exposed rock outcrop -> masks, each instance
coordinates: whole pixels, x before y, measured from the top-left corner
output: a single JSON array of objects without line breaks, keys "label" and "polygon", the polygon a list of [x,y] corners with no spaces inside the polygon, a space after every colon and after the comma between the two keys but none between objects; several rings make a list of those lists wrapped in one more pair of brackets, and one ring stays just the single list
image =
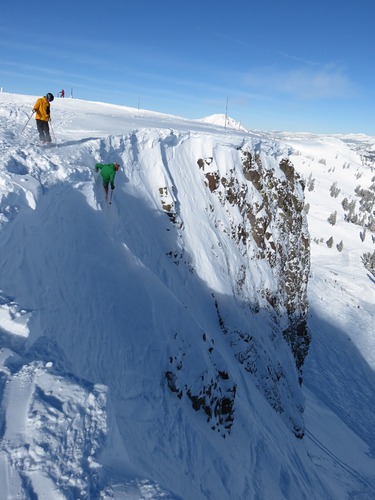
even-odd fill
[{"label": "exposed rock outcrop", "polygon": [[[198,168],[210,197],[217,198],[227,215],[225,220],[220,219],[211,202],[210,217],[214,218],[216,227],[223,226],[223,233],[236,244],[241,263],[238,267],[234,300],[243,303],[241,307],[250,309],[254,318],[261,313],[264,317],[264,323],[259,326],[259,319],[250,320],[246,328],[233,326],[233,321],[227,321],[227,312],[219,297],[213,295],[219,327],[229,343],[237,360],[254,379],[256,385],[275,411],[279,413],[298,438],[304,435],[303,412],[303,399],[297,386],[302,383],[302,367],[308,352],[310,337],[306,319],[308,310],[307,287],[310,264],[309,237],[304,209],[304,184],[296,172],[285,151],[269,151],[262,143],[252,142],[237,149],[233,147],[230,164],[218,164],[213,156],[197,159]],[[166,375],[169,388],[180,397],[187,395],[194,409],[204,411],[215,430],[221,428],[224,434],[230,431],[234,420],[236,387],[232,375],[216,365],[214,370],[209,366],[200,376],[200,384],[190,384],[182,374],[183,368],[172,363]],[[180,228],[184,225],[177,210],[173,211],[171,204],[162,201],[163,208],[169,217]],[[161,187],[160,194],[166,200],[167,190]],[[219,372],[228,374],[225,381],[219,376]],[[294,375],[291,360],[295,361]],[[266,276],[272,275],[271,282]]]}]

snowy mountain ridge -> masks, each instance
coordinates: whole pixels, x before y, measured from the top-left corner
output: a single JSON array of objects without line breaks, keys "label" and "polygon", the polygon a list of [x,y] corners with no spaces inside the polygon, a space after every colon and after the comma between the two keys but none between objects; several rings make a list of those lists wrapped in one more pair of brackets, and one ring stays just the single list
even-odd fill
[{"label": "snowy mountain ridge", "polygon": [[[371,138],[354,138],[362,153],[343,138],[223,130],[219,123],[206,123],[112,105],[59,99],[52,104],[52,129],[57,143],[48,149],[37,145],[35,126],[31,121],[21,133],[34,102],[32,97],[0,94],[0,197],[0,270],[0,329],[2,342],[0,377],[0,478],[8,495],[23,498],[243,498],[349,498],[355,490],[368,499],[374,486],[373,461],[375,437],[364,421],[373,417],[374,380],[358,353],[356,375],[341,389],[336,380],[350,347],[340,335],[341,361],[330,360],[332,385],[325,384],[327,354],[316,353],[329,339],[318,320],[318,313],[330,321],[328,310],[316,307],[327,289],[346,296],[341,259],[353,266],[357,277],[351,281],[351,302],[361,301],[361,331],[352,327],[352,340],[371,366],[375,350],[368,334],[374,312],[371,282],[360,258],[364,250],[373,251],[371,239],[356,240],[354,214],[340,204],[341,198],[328,195],[334,179],[341,193],[356,199],[352,178],[370,189],[373,164],[361,154],[371,148]],[[92,169],[96,161],[121,163],[112,205],[105,205],[101,183]],[[329,429],[347,437],[348,447],[339,449],[319,423],[319,414],[329,415]],[[307,290],[311,248],[313,281],[309,314]],[[366,380],[362,404],[350,388]],[[348,322],[347,310],[332,308],[340,312],[336,330]],[[335,225],[321,222],[335,209],[338,213]],[[354,403],[357,407],[356,426],[350,420]],[[341,251],[335,248],[341,233],[345,240]],[[365,210],[363,224],[370,224],[371,211]],[[329,202],[321,209],[322,192]],[[359,320],[351,310],[351,326]],[[324,243],[333,235],[333,249]],[[341,168],[345,175],[337,178],[334,172]]]}]

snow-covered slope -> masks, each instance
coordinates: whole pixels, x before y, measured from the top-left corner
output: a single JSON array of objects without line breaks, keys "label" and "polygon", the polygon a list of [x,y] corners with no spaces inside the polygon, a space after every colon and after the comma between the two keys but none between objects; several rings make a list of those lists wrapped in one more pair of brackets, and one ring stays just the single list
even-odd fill
[{"label": "snow-covered slope", "polygon": [[237,131],[247,132],[247,131],[240,123],[236,121],[232,118],[223,114],[215,114],[203,118],[200,120],[204,123],[212,124],[215,125],[233,130],[239,130]]},{"label": "snow-covered slope", "polygon": [[[10,498],[209,498],[213,499],[274,498],[370,498],[375,487],[374,462],[374,347],[371,327],[374,315],[373,280],[361,262],[362,251],[374,251],[370,234],[361,241],[358,226],[344,221],[341,196],[353,196],[358,176],[369,190],[372,165],[362,164],[362,157],[347,138],[251,134],[242,130],[226,130],[214,124],[99,103],[58,99],[52,105],[54,147],[40,147],[32,120],[22,132],[36,97],[0,94],[0,332],[1,336],[0,365],[0,482]],[[293,211],[289,225],[283,226],[287,211],[279,206],[282,190],[297,205],[302,202],[305,182],[312,256],[309,323],[312,343],[302,370],[304,384],[299,387],[295,353],[283,333],[290,325],[290,318],[304,318],[305,275],[308,270],[303,212]],[[105,203],[101,183],[92,169],[97,161],[121,163],[111,206]],[[255,222],[268,223],[267,245],[256,228]],[[330,197],[330,186],[335,180],[341,192],[340,197]],[[289,239],[287,229],[299,227],[301,238]],[[288,163],[280,168],[281,159],[288,158],[299,174],[300,183]],[[334,209],[338,212],[335,226],[325,221]],[[372,138],[358,138],[359,143],[368,150]],[[333,235],[334,245],[329,249],[324,241]],[[335,247],[343,239],[342,252]]]}]

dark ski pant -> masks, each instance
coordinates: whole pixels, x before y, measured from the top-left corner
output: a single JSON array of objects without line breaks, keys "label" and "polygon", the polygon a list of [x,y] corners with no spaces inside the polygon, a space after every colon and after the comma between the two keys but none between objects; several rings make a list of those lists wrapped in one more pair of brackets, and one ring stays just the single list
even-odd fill
[{"label": "dark ski pant", "polygon": [[[109,181],[104,181],[103,179],[103,185],[105,192],[105,197],[107,201],[108,198],[108,193]],[[111,188],[113,191],[114,187],[114,184],[111,184]]]},{"label": "dark ski pant", "polygon": [[37,119],[36,121],[37,127],[39,134],[39,138],[42,142],[46,142],[50,143],[51,142],[51,138],[49,129],[49,125],[47,121]]}]

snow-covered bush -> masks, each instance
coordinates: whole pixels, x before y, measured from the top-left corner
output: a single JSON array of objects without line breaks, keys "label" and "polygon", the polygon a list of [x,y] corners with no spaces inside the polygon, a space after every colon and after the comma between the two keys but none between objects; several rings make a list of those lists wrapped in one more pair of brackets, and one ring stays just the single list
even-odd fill
[{"label": "snow-covered bush", "polygon": [[315,187],[315,180],[316,179],[312,178],[312,174],[310,172],[310,175],[307,181],[307,185],[308,191],[313,191]]},{"label": "snow-covered bush", "polygon": [[337,186],[337,182],[335,182],[331,185],[330,189],[330,193],[331,197],[337,198],[341,190]]},{"label": "snow-covered bush", "polygon": [[348,198],[344,198],[341,203],[343,208],[345,211],[349,210],[349,203]]},{"label": "snow-covered bush", "polygon": [[329,216],[327,220],[331,225],[335,225],[337,220],[337,213],[336,211],[334,212]]},{"label": "snow-covered bush", "polygon": [[364,253],[361,258],[365,268],[374,276],[375,276],[375,250],[373,253],[369,252]]}]

